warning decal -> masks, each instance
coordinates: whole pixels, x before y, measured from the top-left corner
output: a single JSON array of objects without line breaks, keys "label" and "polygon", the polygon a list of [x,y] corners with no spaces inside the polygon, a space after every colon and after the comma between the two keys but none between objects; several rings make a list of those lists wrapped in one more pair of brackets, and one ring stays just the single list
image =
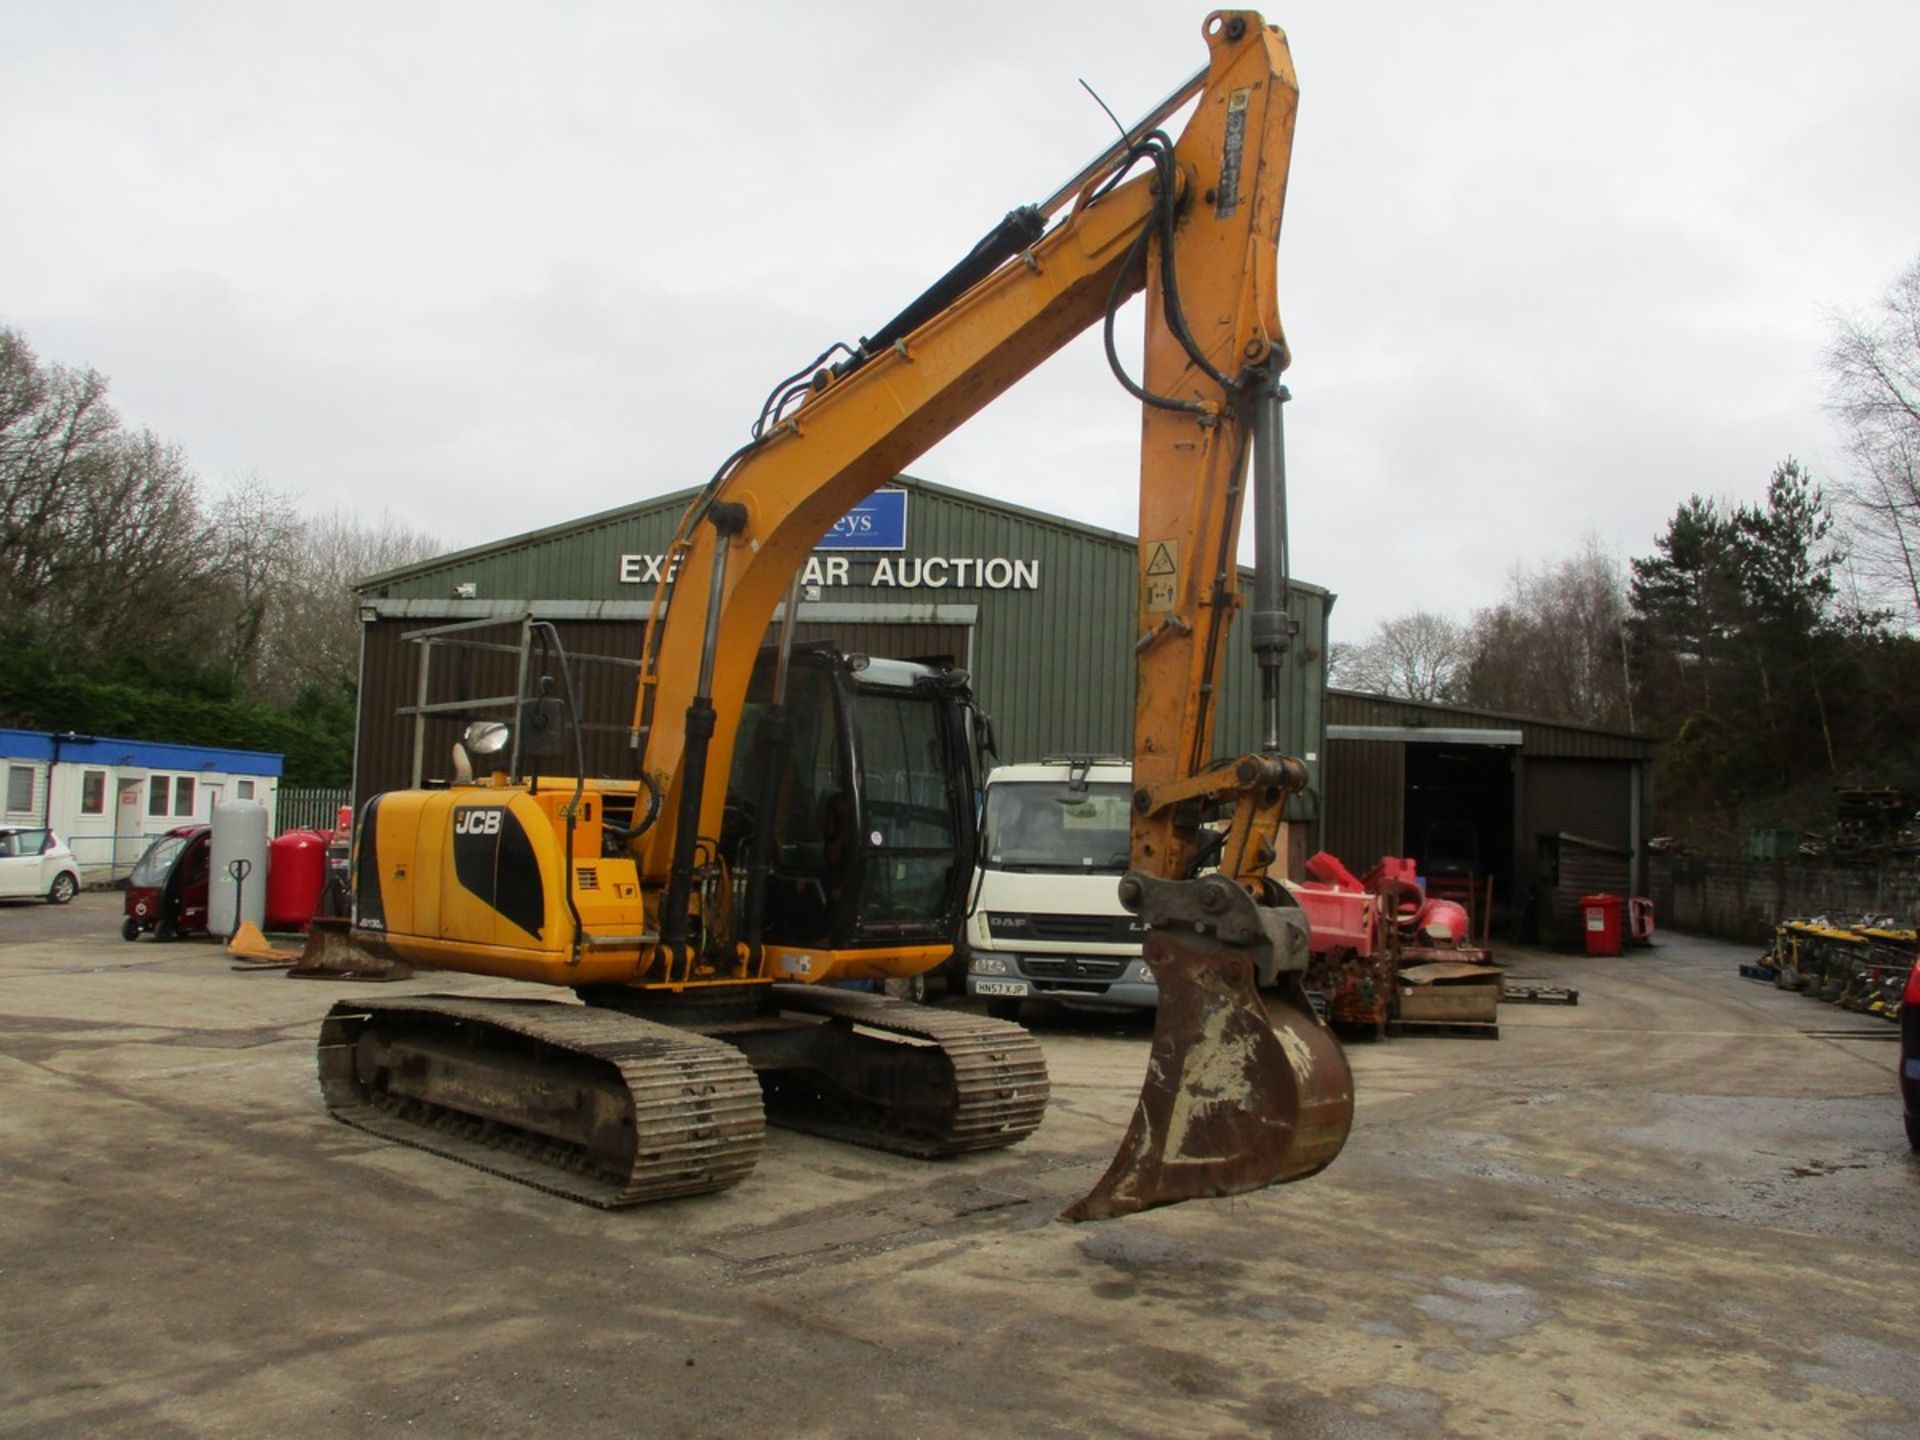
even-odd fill
[{"label": "warning decal", "polygon": [[1220,176],[1216,192],[1216,220],[1232,219],[1237,214],[1242,164],[1251,91],[1249,87],[1236,90],[1228,97],[1226,124],[1222,152]]},{"label": "warning decal", "polygon": [[1178,579],[1178,540],[1160,540],[1152,543],[1147,551],[1143,574],[1144,598],[1148,610],[1172,610],[1176,603],[1175,597]]}]

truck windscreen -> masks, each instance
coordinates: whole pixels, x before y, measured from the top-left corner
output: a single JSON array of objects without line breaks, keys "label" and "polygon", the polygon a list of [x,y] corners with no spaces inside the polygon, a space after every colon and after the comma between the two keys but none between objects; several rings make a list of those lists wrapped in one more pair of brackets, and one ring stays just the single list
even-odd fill
[{"label": "truck windscreen", "polygon": [[1130,790],[1125,784],[1097,783],[1073,793],[1062,783],[1005,782],[988,786],[983,819],[983,860],[989,869],[1123,874],[1130,862]]}]

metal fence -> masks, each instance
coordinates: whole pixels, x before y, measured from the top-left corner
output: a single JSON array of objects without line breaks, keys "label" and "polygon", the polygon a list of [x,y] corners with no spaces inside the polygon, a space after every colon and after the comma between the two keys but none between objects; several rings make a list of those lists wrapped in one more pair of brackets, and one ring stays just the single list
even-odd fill
[{"label": "metal fence", "polygon": [[283,833],[289,829],[312,828],[332,831],[335,827],[339,809],[351,804],[351,792],[345,788],[297,788],[281,787],[277,794],[277,830]]}]

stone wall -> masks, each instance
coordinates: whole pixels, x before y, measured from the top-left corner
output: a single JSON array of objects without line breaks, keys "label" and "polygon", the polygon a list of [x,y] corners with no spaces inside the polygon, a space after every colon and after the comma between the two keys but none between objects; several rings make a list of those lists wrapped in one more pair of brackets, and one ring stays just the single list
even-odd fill
[{"label": "stone wall", "polygon": [[1740,941],[1765,942],[1781,919],[1826,913],[1837,916],[1890,915],[1907,921],[1920,914],[1920,868],[1840,866],[1797,861],[1772,862],[1715,860],[1689,856],[1651,856],[1648,873],[1658,926],[1687,933]]}]

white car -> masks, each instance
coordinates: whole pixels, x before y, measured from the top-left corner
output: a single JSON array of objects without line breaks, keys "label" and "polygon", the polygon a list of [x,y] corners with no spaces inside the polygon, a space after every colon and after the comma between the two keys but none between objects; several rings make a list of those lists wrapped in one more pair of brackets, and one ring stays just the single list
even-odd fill
[{"label": "white car", "polygon": [[67,904],[81,889],[81,876],[70,849],[53,831],[43,828],[0,828],[0,898],[44,898],[52,904]]}]

